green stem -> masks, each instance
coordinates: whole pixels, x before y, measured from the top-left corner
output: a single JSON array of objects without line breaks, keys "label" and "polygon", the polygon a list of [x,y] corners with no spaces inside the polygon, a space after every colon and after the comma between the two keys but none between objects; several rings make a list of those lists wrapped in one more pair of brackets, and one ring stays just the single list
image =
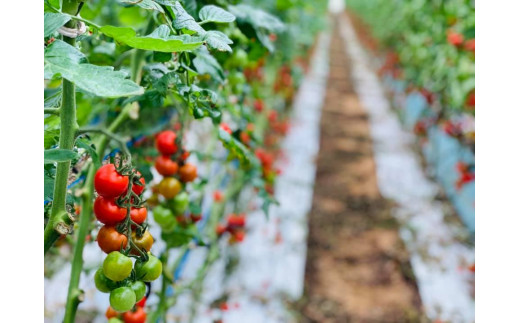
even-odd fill
[{"label": "green stem", "polygon": [[[74,249],[70,281],[65,311],[64,323],[70,323],[74,322],[77,308],[82,299],[83,292],[79,288],[79,282],[83,264],[83,259],[82,254],[85,243],[85,238],[88,234],[90,230],[92,207],[93,190],[86,190],[82,196],[81,216],[80,217],[79,226],[76,243]],[[87,179],[85,183],[85,187],[92,187],[95,169],[92,165],[88,172]]]},{"label": "green stem", "polygon": [[[66,161],[58,163],[56,173],[53,196],[52,206],[49,219],[44,231],[44,255],[49,250],[60,235],[68,233],[73,220],[68,214],[66,207],[66,203],[67,187],[71,162]],[[62,105],[60,112],[60,131],[59,148],[71,150],[74,148],[75,136],[78,126],[76,118],[76,109],[75,84],[63,78]],[[63,4],[64,12],[76,14],[78,2],[70,0],[65,0]],[[75,38],[64,37],[64,41],[75,47]],[[69,21],[67,26],[73,28],[75,25],[75,21]]]},{"label": "green stem", "polygon": [[44,108],[44,114],[50,114],[59,115],[60,113],[60,108]]}]

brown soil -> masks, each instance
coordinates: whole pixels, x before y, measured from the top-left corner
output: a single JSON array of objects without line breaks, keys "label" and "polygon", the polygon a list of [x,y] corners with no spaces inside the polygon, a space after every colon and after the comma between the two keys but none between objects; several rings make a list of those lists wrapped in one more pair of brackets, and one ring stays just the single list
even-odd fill
[{"label": "brown soil", "polygon": [[398,225],[390,215],[392,203],[382,198],[378,190],[375,165],[369,129],[368,117],[354,91],[350,77],[350,62],[344,50],[344,44],[336,28],[332,36],[328,89],[322,113],[320,148],[312,211],[310,215],[305,297],[299,305],[302,316],[299,322],[418,322],[422,320],[420,299],[408,259],[408,255],[398,235]]}]

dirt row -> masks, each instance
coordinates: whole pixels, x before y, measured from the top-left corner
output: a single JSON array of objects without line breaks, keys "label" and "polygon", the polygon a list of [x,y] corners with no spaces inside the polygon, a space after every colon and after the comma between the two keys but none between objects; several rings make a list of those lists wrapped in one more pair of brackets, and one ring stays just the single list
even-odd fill
[{"label": "dirt row", "polygon": [[409,263],[408,255],[398,235],[398,224],[390,215],[392,203],[382,198],[378,190],[375,164],[373,154],[368,118],[354,90],[350,74],[350,62],[335,23],[330,52],[330,72],[327,91],[322,113],[320,147],[312,210],[310,215],[305,288],[305,297],[298,306],[302,317],[297,321],[306,322],[418,322],[422,320],[420,299]]}]

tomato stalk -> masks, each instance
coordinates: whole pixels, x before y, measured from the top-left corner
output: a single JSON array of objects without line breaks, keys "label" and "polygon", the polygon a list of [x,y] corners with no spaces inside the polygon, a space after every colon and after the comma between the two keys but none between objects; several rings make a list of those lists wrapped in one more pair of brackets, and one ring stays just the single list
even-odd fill
[{"label": "tomato stalk", "polygon": [[[50,213],[49,219],[44,231],[44,254],[48,251],[61,234],[69,234],[73,221],[73,217],[67,213],[66,206],[67,189],[71,160],[57,163],[56,175],[54,186],[52,206]],[[60,129],[59,148],[70,150],[74,149],[75,136],[78,126],[76,118],[76,107],[75,84],[63,78],[62,93],[62,105],[59,111],[60,119]],[[63,12],[74,15],[78,12],[79,3],[74,0],[63,0]],[[63,40],[72,46],[75,46],[75,39],[63,36]],[[72,28],[76,27],[76,22],[72,20],[67,23],[67,27]]]}]

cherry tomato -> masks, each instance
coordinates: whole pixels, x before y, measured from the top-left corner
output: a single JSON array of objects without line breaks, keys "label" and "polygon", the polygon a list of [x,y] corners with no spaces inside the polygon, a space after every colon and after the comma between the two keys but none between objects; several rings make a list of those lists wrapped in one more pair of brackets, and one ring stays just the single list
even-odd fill
[{"label": "cherry tomato", "polygon": [[213,200],[214,198],[215,202],[219,202],[222,201],[223,197],[223,194],[218,190],[216,190],[213,195]]},{"label": "cherry tomato", "polygon": [[119,313],[113,309],[113,308],[109,306],[107,309],[107,310],[105,314],[107,319],[116,318],[118,317]]},{"label": "cherry tomato", "polygon": [[116,287],[116,283],[112,281],[108,278],[105,275],[102,268],[99,268],[96,272],[94,278],[95,285],[98,290],[104,293],[108,293]]},{"label": "cherry tomato", "polygon": [[[138,182],[139,182],[143,185],[142,186],[138,185],[135,183],[134,182],[132,186],[132,190],[135,194],[139,195],[144,191],[146,183],[144,177],[141,177]],[[135,173],[140,176],[141,176],[141,173],[138,171]]]},{"label": "cherry tomato", "polygon": [[137,300],[140,300],[145,296],[146,292],[146,286],[144,282],[140,281],[134,281],[127,287],[129,287],[134,291]]},{"label": "cherry tomato", "polygon": [[184,212],[187,208],[189,204],[189,195],[184,191],[176,195],[171,204],[170,204],[173,210],[174,214],[183,214]]},{"label": "cherry tomato", "polygon": [[154,193],[146,200],[146,203],[150,206],[155,206],[159,204],[159,200],[158,195]]},{"label": "cherry tomato", "polygon": [[136,302],[136,306],[140,307],[144,307],[146,303],[147,298],[145,297],[147,296],[143,297],[140,301]]},{"label": "cherry tomato", "polygon": [[227,227],[221,224],[218,224],[216,228],[216,232],[218,236],[220,236],[226,232],[227,228]]},{"label": "cherry tomato", "polygon": [[202,218],[201,214],[190,214],[190,217],[192,221],[193,222],[195,223],[201,220]]},{"label": "cherry tomato", "polygon": [[156,147],[159,152],[163,155],[171,155],[173,154],[177,151],[177,147],[175,143],[176,137],[176,133],[170,130],[166,130],[159,133],[156,138]]},{"label": "cherry tomato", "polygon": [[190,152],[186,150],[183,150],[183,152],[179,158],[181,161],[185,161],[190,155]]},{"label": "cherry tomato", "polygon": [[153,215],[155,222],[161,226],[161,228],[168,227],[175,223],[175,219],[173,214],[171,210],[159,205],[155,208],[153,210]]},{"label": "cherry tomato", "polygon": [[94,181],[94,185],[96,190],[98,194],[104,197],[110,198],[111,197],[117,197],[123,194],[127,190],[129,181],[128,177],[122,175],[117,172],[114,164],[106,164],[99,168],[95,175]]},{"label": "cherry tomato", "polygon": [[[129,276],[132,270],[132,260],[118,251],[113,251],[106,257],[103,263],[103,272],[107,278],[117,282],[123,280]],[[116,310],[118,309],[114,307]]]},{"label": "cherry tomato", "polygon": [[131,210],[130,214],[131,220],[138,224],[141,224],[146,220],[147,216],[147,209],[146,207],[136,208],[132,207]]},{"label": "cherry tomato", "polygon": [[164,176],[171,176],[178,172],[178,165],[175,161],[171,160],[169,156],[165,156],[164,155],[157,157],[157,158],[155,162],[155,167],[159,174],[163,175]]},{"label": "cherry tomato", "polygon": [[147,314],[146,313],[142,307],[137,307],[135,311],[129,311],[124,313],[123,315],[123,319],[125,323],[145,323],[146,321]]},{"label": "cherry tomato", "polygon": [[160,260],[153,255],[149,255],[149,258],[147,262],[136,261],[135,265],[135,269],[137,278],[141,280],[146,282],[150,282],[156,279],[161,275],[162,271],[162,264]]},{"label": "cherry tomato", "polygon": [[136,296],[133,290],[129,287],[120,287],[111,291],[109,299],[110,301],[110,306],[115,310],[119,312],[124,312],[128,311],[132,309],[136,302]]},{"label": "cherry tomato", "polygon": [[97,218],[101,223],[111,225],[115,224],[124,220],[126,216],[127,210],[118,206],[115,202],[114,198],[106,198],[102,196],[98,196],[95,201],[93,206],[94,212]]},{"label": "cherry tomato", "polygon": [[190,182],[196,179],[197,175],[197,169],[195,165],[188,163],[184,164],[181,168],[180,166],[179,172],[180,178],[182,182]]},{"label": "cherry tomato", "polygon": [[169,199],[173,198],[180,192],[181,188],[181,183],[175,178],[171,177],[167,177],[162,180],[159,184],[158,189],[159,193],[167,199]]},{"label": "cherry tomato", "polygon": [[123,234],[119,233],[114,226],[104,225],[99,231],[97,237],[97,241],[99,246],[105,253],[109,253],[113,251],[118,251],[122,248],[126,248],[127,242],[127,237]]},{"label": "cherry tomato", "polygon": [[123,321],[116,317],[112,317],[114,318],[110,318],[107,323],[124,323]]},{"label": "cherry tomato", "polygon": [[[152,236],[149,231],[145,231],[143,235],[141,237],[137,237],[135,230],[133,233],[132,231],[132,238],[135,244],[140,250],[144,250],[146,252],[150,251],[151,248],[154,242],[154,240]],[[140,253],[134,249],[136,248],[132,249],[131,254],[135,255],[139,255]]]},{"label": "cherry tomato", "polygon": [[236,215],[237,214],[232,214],[228,217],[227,222],[228,227],[244,227],[245,225],[245,216],[244,214],[240,214]]}]

